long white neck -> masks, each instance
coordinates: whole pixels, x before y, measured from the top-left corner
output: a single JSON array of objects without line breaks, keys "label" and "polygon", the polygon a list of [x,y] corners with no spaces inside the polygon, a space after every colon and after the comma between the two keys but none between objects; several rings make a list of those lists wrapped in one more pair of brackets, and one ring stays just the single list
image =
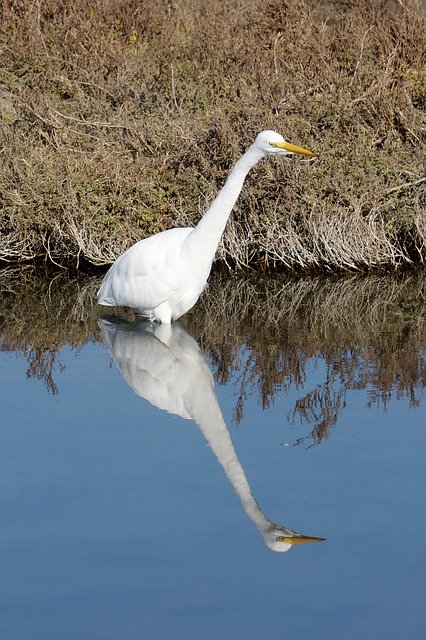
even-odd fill
[{"label": "long white neck", "polygon": [[235,165],[221,190],[201,219],[191,235],[191,241],[203,254],[213,258],[231,212],[241,192],[246,177],[249,172],[263,157],[263,153],[256,147],[253,144],[238,161]]},{"label": "long white neck", "polygon": [[210,368],[198,344],[178,323],[155,325],[144,323],[124,323],[117,321],[100,320],[100,325],[104,341],[109,347],[115,361],[127,382],[138,395],[145,398],[155,406],[185,418],[192,418],[197,424],[218,460],[238,496],[247,515],[254,523],[263,536],[271,523],[262,513],[252,493],[243,469],[239,461],[217,400]]},{"label": "long white neck", "polygon": [[265,517],[252,493],[244,471],[240,463],[235,450],[227,427],[225,423],[212,386],[205,393],[199,395],[200,401],[193,404],[191,408],[191,415],[199,427],[203,434],[239,498],[248,517],[254,522],[261,534],[271,525],[270,521]]}]

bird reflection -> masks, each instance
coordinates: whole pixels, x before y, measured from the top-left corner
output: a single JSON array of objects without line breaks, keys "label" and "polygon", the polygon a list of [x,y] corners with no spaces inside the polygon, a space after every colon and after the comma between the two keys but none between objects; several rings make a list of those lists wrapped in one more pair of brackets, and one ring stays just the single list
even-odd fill
[{"label": "bird reflection", "polygon": [[275,524],[265,517],[252,494],[244,471],[239,461],[216,398],[212,373],[198,344],[179,323],[167,324],[155,324],[144,321],[131,322],[115,317],[107,317],[99,321],[104,341],[127,382],[137,394],[146,399],[154,406],[186,419],[194,420],[202,432],[238,496],[248,517],[253,521],[268,547],[275,551],[287,551],[294,544],[320,541],[324,538],[304,536],[286,527]]}]

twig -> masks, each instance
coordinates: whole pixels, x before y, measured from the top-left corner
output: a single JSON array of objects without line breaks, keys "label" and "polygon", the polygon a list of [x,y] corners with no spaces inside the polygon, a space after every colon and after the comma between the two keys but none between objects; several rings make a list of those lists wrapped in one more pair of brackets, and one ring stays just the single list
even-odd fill
[{"label": "twig", "polygon": [[399,192],[400,190],[407,189],[407,188],[419,185],[426,181],[426,176],[415,181],[403,183],[400,185],[395,186],[384,191],[385,194],[387,195],[395,192]]},{"label": "twig", "polygon": [[52,111],[65,119],[71,120],[80,124],[87,126],[115,128],[127,130],[134,133],[136,132],[127,125],[121,124],[115,124],[107,122],[89,121],[64,114],[51,106]]},{"label": "twig", "polygon": [[349,87],[351,87],[355,79],[357,73],[362,59],[365,41],[367,35],[371,30],[374,27],[370,26],[365,32],[362,38],[359,55],[351,80],[349,84]]},{"label": "twig", "polygon": [[273,61],[274,65],[275,77],[278,78],[278,69],[277,52],[277,48],[279,43],[282,38],[282,36],[281,32],[278,32],[274,40],[273,49]]},{"label": "twig", "polygon": [[176,96],[175,82],[174,77],[174,68],[172,64],[171,66],[171,87],[173,103],[174,103],[176,109],[178,109],[178,104]]}]

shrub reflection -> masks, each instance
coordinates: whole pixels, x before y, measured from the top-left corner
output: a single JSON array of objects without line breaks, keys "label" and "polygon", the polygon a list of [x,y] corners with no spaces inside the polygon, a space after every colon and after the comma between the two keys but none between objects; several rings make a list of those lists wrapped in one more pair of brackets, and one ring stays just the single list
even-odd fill
[{"label": "shrub reflection", "polygon": [[[411,406],[418,407],[426,380],[425,348],[426,340],[426,303],[424,274],[400,276],[387,276],[339,278],[239,278],[217,275],[194,309],[182,319],[185,326],[199,342],[212,367],[216,380],[224,384],[232,378],[237,390],[233,421],[241,423],[247,394],[256,393],[264,409],[282,392],[293,388],[300,389],[300,396],[285,418],[295,424],[309,425],[310,437],[316,443],[328,436],[345,404],[347,392],[352,389],[366,389],[368,394],[367,406],[379,406],[382,410],[392,401],[407,397]],[[91,340],[100,340],[95,294],[101,277],[72,277],[66,272],[42,272],[28,267],[3,269],[0,273],[0,350],[21,353],[28,361],[27,377],[43,380],[51,393],[57,393],[61,373],[60,349],[66,345],[76,348]],[[313,389],[303,389],[307,368],[316,359],[323,362],[324,380]]]}]

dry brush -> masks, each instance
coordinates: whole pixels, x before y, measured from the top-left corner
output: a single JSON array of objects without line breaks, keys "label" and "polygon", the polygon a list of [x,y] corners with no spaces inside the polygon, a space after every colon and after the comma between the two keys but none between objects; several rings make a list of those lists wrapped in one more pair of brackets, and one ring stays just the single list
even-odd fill
[{"label": "dry brush", "polygon": [[320,156],[315,162],[272,162],[261,165],[251,175],[221,244],[219,258],[232,268],[357,270],[422,263],[426,258],[424,149],[426,92],[425,63],[426,42],[423,3],[410,0],[403,2],[355,0],[332,2],[289,0],[210,1],[190,0],[75,0],[4,0],[0,28],[0,201],[0,259],[13,262],[39,259],[70,265],[108,264],[133,241],[172,226],[195,223],[224,180],[231,165],[260,129],[274,128],[296,143],[313,148]]}]

